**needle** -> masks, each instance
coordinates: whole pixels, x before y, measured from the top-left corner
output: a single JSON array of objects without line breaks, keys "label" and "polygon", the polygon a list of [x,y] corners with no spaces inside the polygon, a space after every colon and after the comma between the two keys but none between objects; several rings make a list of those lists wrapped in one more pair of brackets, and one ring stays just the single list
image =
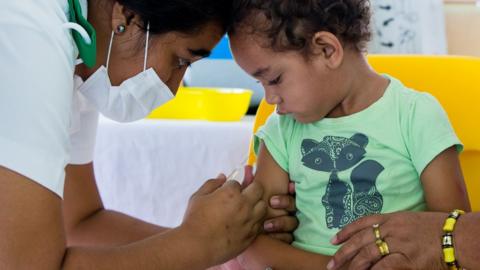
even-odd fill
[{"label": "needle", "polygon": [[243,182],[244,176],[244,167],[246,163],[248,160],[248,155],[247,157],[243,159],[241,163],[228,175],[227,180],[233,180],[239,182],[240,184]]}]

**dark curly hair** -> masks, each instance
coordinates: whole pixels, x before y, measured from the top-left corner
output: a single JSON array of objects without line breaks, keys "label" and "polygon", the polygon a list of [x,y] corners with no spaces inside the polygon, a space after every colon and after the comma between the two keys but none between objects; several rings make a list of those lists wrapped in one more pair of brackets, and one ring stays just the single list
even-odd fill
[{"label": "dark curly hair", "polygon": [[[371,16],[369,0],[234,0],[233,26],[228,32],[234,35],[237,28],[247,26],[251,33],[267,35],[269,41],[268,45],[276,51],[298,50],[310,55],[310,41],[316,32],[327,31],[335,35],[341,41],[344,46],[351,45],[359,51],[365,51],[367,43],[371,38],[370,21]],[[258,18],[267,18],[267,23],[259,24]]]}]

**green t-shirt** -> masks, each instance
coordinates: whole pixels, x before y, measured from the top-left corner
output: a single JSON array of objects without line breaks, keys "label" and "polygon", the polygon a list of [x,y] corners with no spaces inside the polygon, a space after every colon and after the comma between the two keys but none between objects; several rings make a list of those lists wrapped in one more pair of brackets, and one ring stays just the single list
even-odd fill
[{"label": "green t-shirt", "polygon": [[326,118],[314,123],[304,124],[296,121],[292,116],[272,114],[263,127],[256,133],[256,151],[261,139],[278,165],[289,174],[290,178],[296,185],[296,203],[298,210],[297,215],[300,225],[294,233],[295,240],[293,245],[301,249],[332,256],[338,248],[328,241],[344,226],[361,217],[377,213],[386,213],[405,210],[416,211],[426,210],[426,206],[420,176],[425,167],[439,154],[446,149],[455,145],[458,151],[462,151],[462,146],[441,106],[432,95],[408,89],[397,80],[388,76],[390,84],[382,97],[366,109],[355,114],[339,118]]}]

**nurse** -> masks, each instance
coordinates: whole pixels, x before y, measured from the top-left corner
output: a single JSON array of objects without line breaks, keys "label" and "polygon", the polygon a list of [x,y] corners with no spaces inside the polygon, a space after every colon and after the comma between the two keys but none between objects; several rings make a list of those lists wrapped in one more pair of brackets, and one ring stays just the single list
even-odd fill
[{"label": "nurse", "polygon": [[[204,269],[228,260],[245,249],[257,234],[266,206],[261,200],[262,189],[254,183],[243,189],[235,181],[227,181],[223,175],[208,181],[192,196],[182,224],[176,228],[162,228],[104,208],[96,186],[92,164],[95,135],[99,113],[117,121],[126,122],[141,119],[173,97],[187,67],[193,62],[207,56],[228,28],[231,2],[224,0],[50,0],[37,1],[17,0],[2,2],[0,19],[0,269]],[[290,240],[289,235],[280,232],[293,230],[296,225],[295,219],[284,216],[271,221],[277,234],[272,235]],[[276,197],[275,202],[293,201],[288,197]],[[292,203],[284,203],[277,206],[284,209],[293,208]]]}]

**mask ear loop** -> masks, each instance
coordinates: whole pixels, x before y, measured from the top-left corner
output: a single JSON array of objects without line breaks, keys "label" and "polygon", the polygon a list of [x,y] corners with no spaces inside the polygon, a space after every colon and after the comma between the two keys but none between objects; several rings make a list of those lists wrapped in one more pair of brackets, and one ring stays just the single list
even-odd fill
[{"label": "mask ear loop", "polygon": [[147,70],[146,69],[147,63],[147,58],[149,45],[150,29],[150,22],[148,22],[147,25],[146,42],[145,47],[144,62],[143,71]]},{"label": "mask ear loop", "polygon": [[[144,61],[143,71],[147,70],[146,69],[147,61],[148,50],[149,46],[150,28],[150,22],[148,22],[147,25],[146,42],[145,46]],[[108,72],[111,53],[115,32],[112,30],[111,36],[107,53],[106,68]]]},{"label": "mask ear loop", "polygon": [[112,29],[111,38],[109,44],[108,51],[107,51],[106,68],[108,72],[109,67],[109,63],[110,59],[112,46],[115,32]]}]

